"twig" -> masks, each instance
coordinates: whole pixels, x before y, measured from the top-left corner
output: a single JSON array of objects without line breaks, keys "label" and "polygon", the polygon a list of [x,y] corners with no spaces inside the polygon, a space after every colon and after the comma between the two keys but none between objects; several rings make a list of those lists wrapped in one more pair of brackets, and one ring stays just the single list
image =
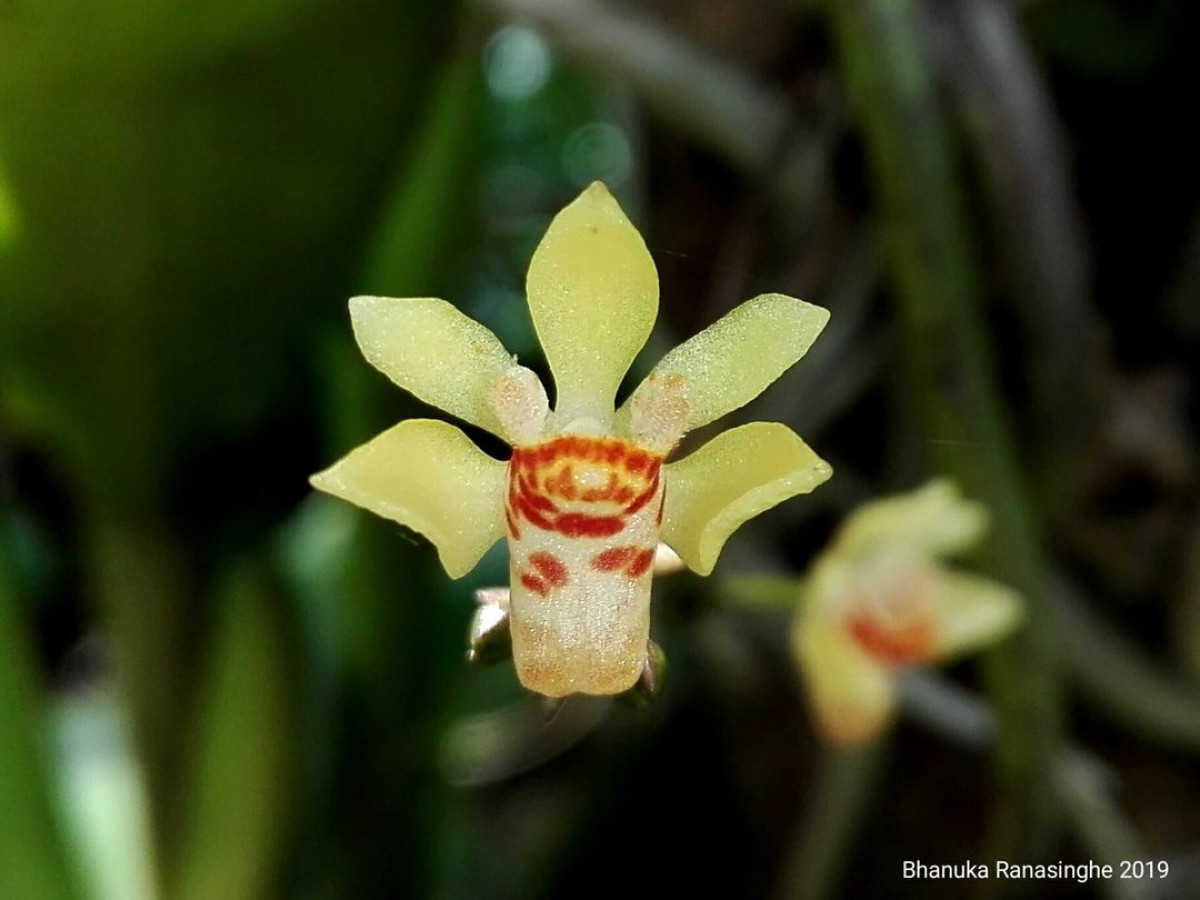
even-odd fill
[{"label": "twig", "polygon": [[1144,653],[1140,652],[1116,631],[1097,619],[1075,586],[1060,574],[1054,581],[1052,598],[1060,632],[1070,638],[1061,643],[1070,674],[1088,700],[1124,726],[1146,738],[1184,752],[1200,754],[1200,692],[1168,679]]},{"label": "twig", "polygon": [[965,0],[961,3],[940,4],[923,19],[931,48],[983,176],[983,182],[1011,281],[1007,298],[1021,328],[1028,362],[1033,418],[1045,472],[1040,495],[1054,497],[1049,507],[1061,513],[1071,498],[1061,496],[1077,468],[1078,454],[1097,424],[1101,393],[1099,321],[1090,304],[1090,260],[1083,233],[1082,216],[1070,187],[1073,183],[1063,137],[1048,92],[1022,36],[1013,9],[999,0]]},{"label": "twig", "polygon": [[821,761],[814,788],[805,797],[805,812],[797,827],[792,846],[786,853],[775,896],[779,900],[814,900],[835,895],[854,845],[854,839],[881,783],[889,753],[887,741],[880,741],[850,750],[828,752]]}]

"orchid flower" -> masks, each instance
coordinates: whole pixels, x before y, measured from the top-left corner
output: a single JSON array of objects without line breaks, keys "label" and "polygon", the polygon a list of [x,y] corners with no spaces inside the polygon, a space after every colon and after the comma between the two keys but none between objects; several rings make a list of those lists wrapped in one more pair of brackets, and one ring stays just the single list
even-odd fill
[{"label": "orchid flower", "polygon": [[613,409],[618,386],[653,328],[658,306],[658,273],[641,237],[603,184],[595,182],[554,218],[533,256],[527,276],[528,306],[557,390],[553,410],[536,373],[518,364],[490,331],[441,299],[357,297],[349,302],[354,334],[367,360],[416,397],[504,439],[513,449],[507,462],[487,456],[455,425],[432,419],[404,420],[312,478],[313,486],[419,531],[435,545],[446,572],[455,579],[468,573],[499,538],[507,536],[510,558],[510,625],[514,663],[523,686],[546,696],[621,693],[636,682],[647,659],[651,569],[660,537],[697,573],[709,574],[726,539],[741,523],[789,497],[810,491],[831,476],[832,469],[786,426],[755,422],[721,434],[683,460],[664,462],[683,435],[748,403],[805,353],[829,319],[826,309],[773,293],[753,298],[665,356],[619,409]]},{"label": "orchid flower", "polygon": [[977,546],[989,527],[983,506],[963,499],[952,482],[936,480],[911,493],[871,503],[850,516],[828,549],[817,558],[801,588],[801,602],[792,625],[791,642],[821,732],[837,743],[854,743],[869,739],[885,728],[897,705],[897,676],[904,667],[949,660],[1003,638],[1020,623],[1023,603],[1018,594],[1006,586],[986,578],[947,567],[942,558]]}]

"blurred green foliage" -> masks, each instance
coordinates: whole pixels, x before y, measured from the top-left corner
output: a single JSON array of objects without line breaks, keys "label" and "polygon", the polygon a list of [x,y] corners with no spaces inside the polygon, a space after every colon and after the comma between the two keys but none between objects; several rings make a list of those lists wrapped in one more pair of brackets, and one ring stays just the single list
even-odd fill
[{"label": "blurred green foliage", "polygon": [[204,5],[192,22],[172,4],[112,2],[81,9],[59,4],[22,4],[4,11],[0,99],[4,110],[2,162],[21,230],[4,268],[0,330],[4,409],[13,426],[48,443],[90,502],[133,515],[153,515],[167,509],[198,452],[261,426],[293,389],[315,324],[337,317],[336,288],[346,283],[385,182],[417,129],[454,15],[454,5],[273,3]]},{"label": "blurred green foliage", "polygon": [[[0,418],[11,445],[36,452],[64,496],[85,563],[75,582],[109,625],[150,786],[164,889],[179,897],[253,897],[275,892],[296,777],[290,733],[295,680],[287,609],[258,563],[236,562],[264,549],[245,525],[283,511],[275,497],[298,497],[317,431],[302,385],[313,382],[324,326],[342,327],[344,300],[365,257],[364,243],[403,201],[389,199],[388,182],[426,190],[390,228],[402,243],[374,251],[379,288],[404,291],[439,275],[435,250],[454,241],[452,231],[426,231],[411,215],[444,188],[467,185],[476,143],[454,140],[479,93],[472,57],[452,53],[456,8],[374,2],[336,4],[284,2],[206,4],[190,12],[166,3],[18,4],[0,10],[0,208],[5,244],[0,261]],[[46,886],[3,896],[59,896],[47,849],[19,854]],[[5,783],[20,783],[31,805],[39,783],[16,768]],[[28,672],[23,677],[12,704],[34,703]],[[301,423],[284,445],[273,443],[280,422]],[[12,725],[29,741],[35,705]],[[20,608],[5,596],[6,626]],[[441,213],[452,224],[459,211],[452,200]],[[280,469],[294,474],[291,486],[272,478]],[[229,565],[245,572],[227,589]],[[0,633],[16,641],[19,618]],[[414,256],[411,241],[430,235]],[[441,158],[448,139],[458,154]]]},{"label": "blurred green foliage", "polygon": [[53,818],[48,787],[47,755],[43,752],[41,718],[45,715],[41,705],[42,686],[37,678],[33,648],[11,585],[6,558],[0,557],[0,861],[0,896],[58,900],[76,896]]}]

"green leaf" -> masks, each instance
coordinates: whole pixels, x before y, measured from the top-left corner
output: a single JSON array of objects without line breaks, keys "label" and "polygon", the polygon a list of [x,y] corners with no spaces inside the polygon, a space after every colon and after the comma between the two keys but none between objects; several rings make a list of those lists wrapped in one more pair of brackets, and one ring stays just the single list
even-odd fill
[{"label": "green leaf", "polygon": [[7,580],[6,561],[0,557],[0,897],[28,900],[68,900],[76,896],[52,812],[47,786],[47,763],[41,713],[42,699],[25,624],[21,619],[15,595]]},{"label": "green leaf", "polygon": [[293,721],[284,630],[276,614],[270,586],[262,573],[247,569],[236,574],[223,594],[221,613],[200,695],[200,718],[193,745],[194,761],[185,808],[188,812],[179,866],[170,895],[181,900],[250,900],[271,895],[272,880],[278,869],[278,855],[287,824]]},{"label": "green leaf", "polygon": [[453,253],[460,249],[461,237],[467,225],[472,224],[478,170],[482,162],[483,88],[475,48],[461,48],[441,68],[429,115],[418,141],[402,166],[368,245],[364,270],[353,292],[391,296],[430,296],[447,286],[444,274]]},{"label": "green leaf", "polygon": [[185,481],[187,458],[222,443],[245,440],[296,396],[314,326],[341,316],[348,281],[398,152],[412,141],[456,6],[353,2],[315,7],[292,0],[278,0],[235,19],[232,2],[191,14],[164,0],[130,3],[108,0],[91,10],[55,12],[56,4],[0,13],[0,109],[4,109],[3,163],[7,187],[20,214],[21,241],[0,272],[0,406],[20,441],[42,440],[66,465],[66,474],[104,508],[143,517],[162,508]]},{"label": "green leaf", "polygon": [[55,741],[60,800],[64,827],[90,900],[152,900],[159,895],[157,868],[145,781],[134,748],[130,724],[123,702],[108,686],[88,685],[88,689],[72,692],[55,704]]}]

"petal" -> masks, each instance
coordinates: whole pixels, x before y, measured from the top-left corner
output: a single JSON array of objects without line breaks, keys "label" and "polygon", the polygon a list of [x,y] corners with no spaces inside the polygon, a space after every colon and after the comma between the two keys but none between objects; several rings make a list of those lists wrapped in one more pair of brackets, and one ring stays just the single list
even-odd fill
[{"label": "petal", "polygon": [[457,417],[503,437],[490,394],[498,379],[513,366],[512,358],[492,332],[442,299],[426,298],[392,298],[361,296],[350,299],[350,311],[355,337],[366,359],[391,380],[420,399]]},{"label": "petal", "polygon": [[806,353],[829,319],[830,313],[823,308],[782,294],[765,294],[743,303],[706,329],[668,353],[652,371],[651,377],[681,375],[685,381],[689,415],[687,429],[691,430],[704,425],[750,402]]},{"label": "petal", "polygon": [[611,420],[614,395],[631,362],[646,341],[657,315],[658,285],[656,269],[641,237],[602,182],[595,182],[554,218],[533,256],[526,281],[530,313],[557,385],[556,413],[563,424],[583,415],[607,424]]},{"label": "petal", "polygon": [[935,656],[940,659],[960,656],[1003,638],[1018,626],[1024,615],[1024,604],[1020,595],[1005,585],[977,575],[943,570],[939,573],[934,601],[937,626]]},{"label": "petal", "polygon": [[986,509],[980,504],[964,499],[955,482],[937,478],[916,491],[868,504],[852,515],[842,527],[833,552],[861,558],[870,557],[882,552],[908,550],[924,556],[952,554],[969,548],[980,541],[989,526]]},{"label": "petal", "polygon": [[832,741],[843,744],[858,743],[874,737],[888,724],[897,706],[897,691],[894,672],[863,653],[843,631],[814,603],[810,602],[794,621],[791,637],[792,651],[803,675],[807,694],[820,732]]},{"label": "petal", "polygon": [[427,537],[436,547],[444,568],[453,579],[465,575],[504,532],[503,499],[507,481],[507,465],[481,452],[459,428],[438,420],[417,419],[404,421],[357,448],[328,469],[310,478],[314,487],[414,529]]},{"label": "petal", "polygon": [[830,477],[833,469],[783,424],[757,422],[721,434],[690,456],[666,466],[667,482],[662,539],[679,553],[689,568],[701,574],[710,573],[727,538],[745,521],[796,494],[809,492]]},{"label": "petal", "polygon": [[657,454],[668,455],[680,441],[688,429],[689,407],[686,397],[686,386],[682,376],[661,377],[650,375],[642,383],[631,399],[629,406],[629,419],[627,428],[622,424],[618,433],[628,433],[634,443]]},{"label": "petal", "polygon": [[549,410],[547,396],[543,385],[534,372],[523,366],[514,365],[496,382],[489,395],[501,429],[501,435],[512,447],[535,444],[542,435]]}]

